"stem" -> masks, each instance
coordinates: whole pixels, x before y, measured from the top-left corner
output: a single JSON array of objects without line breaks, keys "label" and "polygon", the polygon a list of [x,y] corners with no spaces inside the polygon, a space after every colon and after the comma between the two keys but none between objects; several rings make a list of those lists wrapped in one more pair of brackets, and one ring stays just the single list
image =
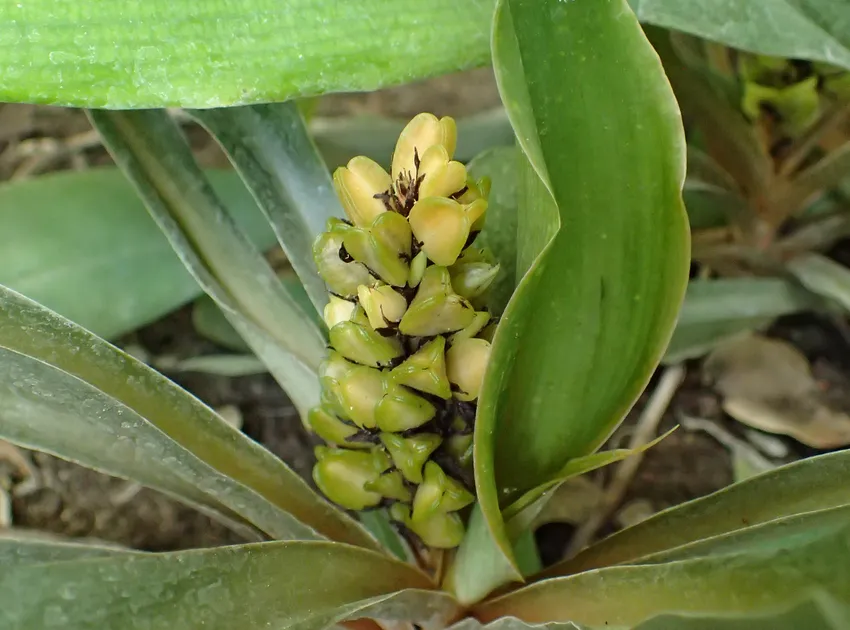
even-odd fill
[{"label": "stem", "polygon": [[774,208],[775,215],[785,218],[792,216],[803,210],[810,201],[819,194],[835,187],[846,177],[850,174],[850,140],[839,148],[822,159],[817,163],[799,174],[787,187],[783,186],[773,198],[777,199]]},{"label": "stem", "polygon": [[841,127],[850,112],[850,104],[841,104],[832,107],[824,113],[814,125],[808,129],[804,135],[797,139],[788,151],[787,155],[783,160],[779,169],[778,173],[781,178],[787,178],[792,176],[824,136],[829,134]]}]

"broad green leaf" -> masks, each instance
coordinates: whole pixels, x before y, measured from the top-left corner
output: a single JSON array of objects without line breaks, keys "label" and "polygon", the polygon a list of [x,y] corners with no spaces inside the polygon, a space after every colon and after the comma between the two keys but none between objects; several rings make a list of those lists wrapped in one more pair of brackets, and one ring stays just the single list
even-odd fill
[{"label": "broad green leaf", "polygon": [[547,569],[546,575],[566,575],[635,560],[651,554],[788,516],[850,504],[850,486],[846,483],[850,475],[850,450],[805,459],[761,474],[685,504],[665,510],[636,525],[616,533],[581,552],[573,558]]},{"label": "broad green leaf", "polygon": [[702,0],[698,2],[683,2],[679,0],[630,0],[630,4],[642,22],[689,33],[737,48],[766,55],[816,60],[850,68],[850,9],[844,0]]},{"label": "broad green leaf", "polygon": [[122,554],[140,553],[110,545],[55,539],[49,536],[35,535],[29,532],[10,531],[0,533],[0,565],[6,570],[19,565],[49,563],[98,557],[112,556]]},{"label": "broad green leaf", "polygon": [[383,0],[356,0],[340,4],[337,0],[247,0],[200,4],[191,0],[174,0],[153,5],[70,0],[37,0],[0,3],[0,65],[4,70],[0,101],[112,109],[178,107],[206,108],[278,101],[333,92],[370,90],[486,64],[489,57],[488,27],[494,0],[438,0],[425,4],[405,0],[389,5]]},{"label": "broad green leaf", "polygon": [[778,317],[814,308],[818,302],[810,293],[788,280],[776,278],[735,278],[730,279],[695,280],[690,282],[674,333],[664,357],[664,363],[670,364],[703,355],[720,343],[739,333],[764,327]]},{"label": "broad green leaf", "polygon": [[476,241],[476,246],[488,248],[500,265],[500,274],[489,290],[489,307],[493,313],[502,313],[516,286],[517,210],[517,168],[521,164],[518,150],[514,147],[501,147],[489,150],[479,155],[468,164],[468,172],[473,178],[490,177],[491,184],[485,228]]},{"label": "broad green leaf", "polygon": [[177,126],[163,110],[139,112],[91,111],[89,116],[117,163],[134,184],[150,212],[196,280],[225,313],[232,324],[285,390],[303,418],[319,399],[318,366],[325,355],[324,337],[295,299],[278,280],[273,270],[238,228],[214,194],[194,161],[188,144]]},{"label": "broad green leaf", "polygon": [[786,267],[802,284],[814,293],[836,303],[844,310],[850,310],[850,269],[827,257],[816,253],[807,253],[796,257],[787,262]]},{"label": "broad green leaf", "polygon": [[850,549],[847,545],[850,528],[849,508],[842,509],[810,513],[705,543],[709,548],[689,555],[685,550],[647,563],[594,570],[567,577],[544,580],[481,605],[474,611],[477,618],[484,622],[512,615],[528,622],[571,621],[592,626],[631,626],[661,614],[720,615],[728,617],[784,612],[809,600],[812,596],[828,598],[850,612]]},{"label": "broad green leaf", "polygon": [[332,539],[370,547],[378,545],[358,524],[314,493],[304,481],[277,458],[233,427],[174,383],[118,349],[19,294],[0,287],[0,363],[5,367],[0,373],[0,436],[13,442],[41,450],[114,475],[135,480],[244,523],[250,522],[273,537],[315,537],[317,532]]},{"label": "broad green leaf", "polygon": [[274,542],[171,553],[138,555],[15,567],[0,574],[0,627],[10,630],[86,630],[90,628],[120,628],[124,630],[164,630],[191,628],[218,630],[243,630],[278,629],[319,630],[351,617],[365,616],[430,624],[443,622],[457,611],[450,597],[435,590],[427,577],[411,566],[373,552],[334,543],[310,542]]},{"label": "broad green leaf", "polygon": [[[552,477],[568,460],[594,452],[619,423],[649,379],[668,342],[685,289],[689,255],[688,226],[681,198],[685,151],[680,115],[660,64],[624,0],[577,2],[510,0],[499,3],[494,24],[494,61],[501,94],[529,166],[523,168],[526,185],[520,198],[518,261],[521,275],[530,247],[544,247],[520,282],[500,322],[480,399],[475,431],[476,492],[490,532],[509,565],[513,563],[499,508]],[[480,579],[475,587],[482,595],[497,585]],[[557,209],[554,234],[548,212]],[[535,226],[538,233],[530,233],[525,225]]]},{"label": "broad green leaf", "polygon": [[362,512],[358,515],[359,519],[363,524],[384,547],[397,558],[404,561],[413,561],[411,550],[392,523],[386,510],[370,510]]},{"label": "broad green leaf", "polygon": [[295,104],[289,103],[220,109],[196,110],[191,113],[213,136],[222,146],[268,219],[290,264],[299,277],[317,312],[321,313],[328,300],[327,288],[317,272],[312,254],[312,246],[315,239],[325,228],[327,219],[344,213],[334,190],[330,175],[307,131],[302,117]]},{"label": "broad green leaf", "polygon": [[[0,184],[0,283],[28,296],[102,337],[113,339],[151,322],[202,294],[201,288],[185,269],[162,233],[151,219],[134,189],[117,168],[101,167],[85,171],[53,173],[34,179]],[[206,172],[214,189],[239,225],[259,249],[266,250],[274,244],[274,235],[236,173],[216,169]]]}]

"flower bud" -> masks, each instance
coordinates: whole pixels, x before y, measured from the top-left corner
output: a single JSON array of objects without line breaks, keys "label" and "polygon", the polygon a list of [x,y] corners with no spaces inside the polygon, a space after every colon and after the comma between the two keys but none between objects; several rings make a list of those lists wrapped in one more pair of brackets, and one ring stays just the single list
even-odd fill
[{"label": "flower bud", "polygon": [[355,449],[370,449],[373,445],[367,442],[348,441],[349,438],[359,433],[358,428],[342,421],[325,406],[311,408],[307,417],[307,424],[314,433],[328,443]]},{"label": "flower bud", "polygon": [[454,391],[455,398],[461,401],[472,401],[478,397],[490,354],[491,345],[487,340],[476,338],[462,339],[451,346],[446,354],[446,362],[447,374],[449,381],[458,387]]},{"label": "flower bud", "polygon": [[437,265],[446,266],[454,264],[464,247],[469,236],[471,224],[464,207],[456,201],[443,197],[429,197],[420,199],[413,207],[408,218],[413,234],[428,258]]},{"label": "flower bud", "polygon": [[413,174],[416,172],[415,153],[421,158],[433,145],[440,145],[444,147],[450,158],[453,156],[456,144],[457,132],[455,121],[449,117],[438,119],[431,113],[423,113],[416,116],[408,123],[399,136],[393,155],[391,172],[393,181],[398,180],[400,175],[406,172]]},{"label": "flower bud", "polygon": [[384,373],[375,369],[361,366],[357,366],[346,376],[340,382],[340,395],[347,414],[356,425],[365,429],[373,429],[378,426],[377,415],[377,409],[378,405],[384,397],[387,390],[387,380]]},{"label": "flower bud", "polygon": [[349,419],[345,404],[343,403],[339,383],[355,366],[344,358],[337,352],[331,350],[325,360],[320,364],[318,373],[320,378],[321,388],[321,401],[324,406],[343,419]]},{"label": "flower bud", "polygon": [[412,492],[405,484],[403,476],[397,469],[383,474],[374,481],[367,482],[363,487],[367,490],[379,493],[383,498],[405,502],[409,502],[412,497]]},{"label": "flower bud", "polygon": [[338,324],[329,331],[329,339],[332,345],[342,356],[351,361],[364,365],[374,367],[385,367],[391,365],[393,361],[403,355],[403,350],[400,343],[397,339],[384,337],[366,325],[359,324],[353,321],[346,321]]},{"label": "flower bud", "polygon": [[451,549],[457,547],[462,542],[464,534],[464,526],[458,514],[437,512],[432,517],[415,523],[410,516],[410,510],[408,506],[399,502],[390,508],[390,516],[394,520],[402,523],[420,538],[426,546],[436,549]]},{"label": "flower bud", "polygon": [[[390,244],[378,238],[366,228],[354,228],[346,232],[343,242],[346,250],[356,262],[361,263],[388,284],[395,286],[404,286],[408,280],[409,266],[404,254]],[[397,216],[403,220],[400,215],[387,213],[387,216]]]},{"label": "flower bud", "polygon": [[388,212],[377,217],[369,229],[370,233],[383,245],[395,252],[401,258],[409,260],[411,254],[412,240],[412,232],[409,223],[403,216],[395,212]]},{"label": "flower bud", "polygon": [[445,359],[445,337],[438,336],[425,344],[402,363],[391,371],[391,377],[397,384],[406,386],[446,399],[451,397],[450,385],[446,374]]},{"label": "flower bud", "polygon": [[387,455],[376,449],[368,452],[318,447],[314,450],[318,461],[313,470],[313,479],[323,494],[335,503],[347,509],[359,511],[379,504],[382,499],[381,493],[367,490],[365,486],[376,481],[382,473],[389,468],[391,464]]},{"label": "flower bud", "polygon": [[468,190],[457,198],[460,203],[464,205],[470,204],[478,199],[488,199],[491,186],[491,182],[490,178],[485,176],[476,181],[468,179],[466,183]]},{"label": "flower bud", "polygon": [[[324,307],[323,318],[328,328],[332,328],[338,323],[349,320],[354,312],[356,307],[356,303],[339,298],[331,294],[328,304]],[[369,290],[365,285],[361,285],[365,291]]]},{"label": "flower bud", "polygon": [[385,203],[375,196],[387,192],[391,187],[391,178],[381,166],[367,157],[359,156],[349,161],[346,167],[340,167],[334,172],[333,181],[337,194],[349,219],[357,226],[369,226],[378,215],[386,211]]},{"label": "flower bud", "polygon": [[431,266],[426,269],[416,294],[407,311],[400,322],[399,329],[404,335],[428,337],[460,330],[471,324],[475,316],[475,311],[468,301],[455,294],[452,289],[449,272],[445,267]]},{"label": "flower bud", "polygon": [[406,388],[391,382],[388,386],[385,394],[378,404],[375,413],[377,424],[381,431],[397,433],[420,427],[435,417],[436,411],[435,406]]},{"label": "flower bud", "polygon": [[442,439],[439,435],[431,434],[419,434],[405,438],[393,433],[382,433],[379,438],[389,453],[394,465],[408,481],[417,484],[423,482],[422,468],[430,456],[441,444]]},{"label": "flower bud", "polygon": [[463,508],[474,502],[474,495],[465,488],[457,481],[446,475],[440,466],[432,461],[428,461],[424,467],[424,481],[418,486],[413,502],[412,519],[413,523],[424,521],[428,519],[438,512],[454,512]]},{"label": "flower bud", "polygon": [[467,183],[467,171],[463,164],[455,161],[451,161],[448,153],[443,145],[434,145],[422,155],[419,171],[419,176],[423,178],[419,188],[419,198],[434,197],[448,197],[462,190]]},{"label": "flower bud", "polygon": [[446,439],[446,449],[461,466],[468,469],[472,464],[473,458],[473,433],[466,433],[468,434],[453,435]]},{"label": "flower bud", "polygon": [[387,284],[371,288],[364,286],[359,287],[358,292],[359,300],[367,315],[369,323],[373,329],[377,330],[389,327],[392,324],[397,324],[401,319],[407,308],[407,300]]},{"label": "flower bud", "polygon": [[461,265],[454,265],[451,276],[452,286],[457,294],[467,299],[472,299],[478,297],[487,291],[499,274],[500,268],[498,264],[494,265],[484,262],[474,262]]},{"label": "flower bud", "polygon": [[342,234],[337,232],[324,232],[315,241],[313,247],[313,258],[320,276],[332,292],[345,297],[355,297],[358,285],[372,285],[375,281],[365,266],[357,262],[344,262],[340,256],[340,251],[343,246],[344,239]]},{"label": "flower bud", "polygon": [[424,251],[420,251],[411,261],[408,282],[408,286],[413,287],[417,287],[420,283],[428,263],[427,256]]},{"label": "flower bud", "polygon": [[450,336],[449,343],[454,344],[464,339],[469,339],[477,336],[489,322],[491,317],[489,313],[485,311],[477,311],[471,324],[465,328]]}]

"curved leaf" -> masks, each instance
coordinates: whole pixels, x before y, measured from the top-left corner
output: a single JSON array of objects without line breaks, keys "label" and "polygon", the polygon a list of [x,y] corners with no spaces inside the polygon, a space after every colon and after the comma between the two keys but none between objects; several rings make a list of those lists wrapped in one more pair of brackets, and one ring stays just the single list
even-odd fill
[{"label": "curved leaf", "polygon": [[4,70],[0,101],[111,109],[179,107],[205,108],[277,101],[332,92],[370,90],[485,64],[489,56],[487,30],[494,0],[437,0],[425,4],[406,0],[389,5],[383,0],[358,0],[341,4],[335,0],[248,0],[199,4],[191,0],[175,0],[154,5],[65,0],[40,0],[0,4],[0,65]]},{"label": "curved leaf", "polygon": [[[668,342],[687,281],[689,247],[687,222],[681,198],[685,151],[680,115],[660,64],[624,0],[577,2],[508,0],[498,4],[493,39],[495,65],[501,93],[529,166],[523,169],[526,184],[519,211],[518,275],[523,273],[532,255],[536,257],[513,295],[498,328],[480,399],[475,430],[476,491],[491,534],[508,561],[512,556],[498,509],[529,489],[547,481],[569,460],[595,451],[619,423],[649,379]],[[469,586],[480,596],[496,585],[480,579]]]},{"label": "curved leaf", "polygon": [[44,535],[34,535],[29,532],[12,530],[0,533],[0,564],[6,570],[22,564],[37,564],[77,560],[85,558],[102,557],[124,554],[142,553],[110,545],[92,542],[60,539]]},{"label": "curved leaf", "polygon": [[415,621],[427,626],[444,621],[456,611],[451,598],[435,590],[427,577],[413,567],[373,552],[332,543],[277,542],[170,553],[138,555],[15,567],[0,574],[0,626],[7,630],[113,628],[155,630],[203,627],[212,630],[241,630],[278,629],[319,630],[351,617],[370,615],[390,620]]},{"label": "curved leaf", "polygon": [[569,577],[545,580],[481,605],[474,612],[484,622],[511,615],[530,622],[571,621],[590,625],[631,626],[661,614],[718,615],[729,616],[779,613],[806,602],[813,596],[828,599],[850,611],[850,548],[847,544],[850,528],[850,508],[810,513],[704,543],[705,549],[680,552],[633,566],[622,566],[585,572]]},{"label": "curved leaf", "polygon": [[237,515],[275,537],[315,537],[317,532],[329,538],[375,548],[377,544],[357,523],[322,499],[293,471],[257,443],[240,433],[198,400],[155,371],[79,327],[18,294],[0,286],[0,350],[2,354],[0,376],[0,435],[11,441],[51,453],[118,476],[133,479],[221,513],[233,520]]},{"label": "curved leaf", "polygon": [[[101,167],[85,171],[53,173],[28,180],[0,184],[0,283],[26,295],[104,338],[113,339],[151,322],[200,295],[203,290],[185,269],[162,233],[151,219],[134,189],[117,167]],[[236,172],[209,169],[206,176],[236,221],[259,249],[265,251],[274,244],[274,235]]]},{"label": "curved leaf", "polygon": [[679,546],[791,515],[850,504],[850,486],[846,483],[850,476],[850,451],[842,451],[802,460],[761,474],[718,491],[710,495],[661,512],[638,524],[617,533],[586,549],[573,558],[547,569],[545,576],[567,575],[630,561]]}]

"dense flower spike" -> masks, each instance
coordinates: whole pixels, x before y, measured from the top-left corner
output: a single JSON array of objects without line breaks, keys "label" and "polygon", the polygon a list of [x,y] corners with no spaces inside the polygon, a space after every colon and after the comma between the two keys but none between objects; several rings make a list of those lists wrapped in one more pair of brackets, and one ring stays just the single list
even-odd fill
[{"label": "dense flower spike", "polygon": [[470,180],[464,165],[453,160],[457,131],[453,120],[420,113],[402,131],[393,156],[391,174],[369,158],[357,157],[334,173],[334,184],[348,220],[332,219],[313,247],[315,262],[332,295],[323,313],[332,349],[320,369],[323,401],[307,415],[308,426],[329,446],[317,447],[313,481],[328,498],[351,511],[385,507],[401,529],[430,548],[454,548],[463,540],[465,512],[474,500],[471,475],[473,426],[478,395],[487,364],[494,321],[485,307],[487,291],[500,271],[485,251],[472,247],[486,217],[489,179]]}]

